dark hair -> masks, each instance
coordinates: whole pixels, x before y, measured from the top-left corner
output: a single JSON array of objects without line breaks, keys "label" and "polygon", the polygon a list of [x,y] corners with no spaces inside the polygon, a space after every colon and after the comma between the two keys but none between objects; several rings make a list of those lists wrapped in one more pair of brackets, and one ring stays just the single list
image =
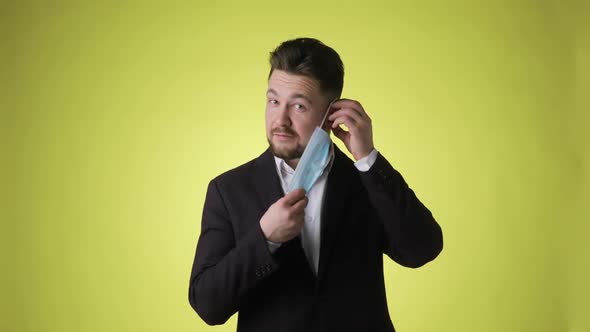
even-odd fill
[{"label": "dark hair", "polygon": [[331,98],[339,98],[342,92],[343,86],[344,66],[337,52],[317,39],[309,38],[299,38],[282,42],[276,49],[270,53],[270,68],[269,79],[275,69],[285,71],[291,74],[306,76],[315,79],[319,82],[322,94]]}]

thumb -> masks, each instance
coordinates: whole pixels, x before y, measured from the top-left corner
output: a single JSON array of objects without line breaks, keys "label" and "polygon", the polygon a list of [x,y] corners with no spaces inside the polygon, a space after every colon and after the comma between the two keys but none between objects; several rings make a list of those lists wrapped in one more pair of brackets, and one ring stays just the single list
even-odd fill
[{"label": "thumb", "polygon": [[288,193],[281,199],[286,205],[291,206],[293,205],[305,197],[305,190],[303,189],[297,189]]}]

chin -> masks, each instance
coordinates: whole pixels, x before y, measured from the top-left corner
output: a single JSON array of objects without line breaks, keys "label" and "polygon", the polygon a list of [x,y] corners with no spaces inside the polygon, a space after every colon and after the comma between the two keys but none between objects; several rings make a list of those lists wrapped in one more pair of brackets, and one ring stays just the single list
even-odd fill
[{"label": "chin", "polygon": [[271,151],[273,154],[275,156],[282,159],[287,160],[300,158],[304,150],[298,147],[293,147],[283,146],[269,142],[270,144]]}]

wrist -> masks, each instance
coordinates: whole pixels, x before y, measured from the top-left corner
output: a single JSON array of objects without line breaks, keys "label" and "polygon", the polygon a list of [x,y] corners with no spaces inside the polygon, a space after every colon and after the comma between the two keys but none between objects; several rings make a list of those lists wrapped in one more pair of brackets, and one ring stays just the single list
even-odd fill
[{"label": "wrist", "polygon": [[369,146],[371,147],[362,150],[362,152],[360,152],[352,156],[355,158],[355,161],[358,161],[365,158],[375,149],[373,145]]}]

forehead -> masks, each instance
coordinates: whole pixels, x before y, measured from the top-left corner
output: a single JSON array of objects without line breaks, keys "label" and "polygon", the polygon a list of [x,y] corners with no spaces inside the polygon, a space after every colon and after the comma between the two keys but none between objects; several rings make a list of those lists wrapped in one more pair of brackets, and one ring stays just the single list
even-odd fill
[{"label": "forehead", "polygon": [[294,94],[302,94],[311,98],[319,96],[320,90],[319,82],[312,78],[300,75],[291,74],[281,70],[274,70],[268,81],[268,85],[269,91],[272,90],[280,95],[284,95],[287,97]]}]

